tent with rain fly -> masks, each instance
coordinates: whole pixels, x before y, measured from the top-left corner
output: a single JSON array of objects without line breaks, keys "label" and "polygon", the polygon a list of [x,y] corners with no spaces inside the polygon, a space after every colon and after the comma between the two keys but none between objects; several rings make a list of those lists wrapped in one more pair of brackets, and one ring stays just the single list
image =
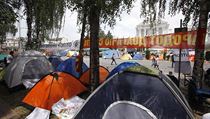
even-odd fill
[{"label": "tent with rain fly", "polygon": [[52,65],[55,70],[58,66],[58,65],[62,63],[62,60],[59,56],[53,55],[48,58]]},{"label": "tent with rain fly", "polygon": [[40,78],[49,73],[53,71],[53,67],[52,66],[45,56],[40,53],[41,52],[35,51],[27,51],[20,53],[12,62],[12,63],[7,66],[5,70],[5,74],[3,78],[8,86],[10,88],[14,87],[23,83],[26,88],[29,88],[33,86]]},{"label": "tent with rain fly", "polygon": [[75,116],[74,119],[112,119],[110,118],[117,119],[193,119],[193,114],[186,100],[180,91],[170,79],[166,76],[158,72],[155,72],[145,67],[141,66],[135,66],[129,68],[122,72],[114,75],[107,80],[94,91],[88,98],[82,107]]},{"label": "tent with rain fly", "polygon": [[23,102],[32,106],[41,108],[49,110],[51,110],[52,106],[61,99],[63,98],[65,99],[69,99],[87,90],[85,86],[80,83],[80,81],[73,76],[67,73],[61,72],[57,72],[55,73],[51,73],[42,78],[31,90],[28,94],[24,97]]},{"label": "tent with rain fly", "polygon": [[123,71],[130,67],[136,66],[140,66],[140,64],[136,62],[124,62],[120,64],[111,71],[107,77],[108,78],[114,75],[115,74]]},{"label": "tent with rain fly", "polygon": [[[99,68],[99,82],[100,84],[103,83],[109,74],[109,72],[105,67],[101,66]],[[90,68],[86,71],[85,71],[79,79],[83,84],[88,85],[90,84],[90,75],[89,77],[90,72]]]},{"label": "tent with rain fly", "polygon": [[[76,77],[77,78],[81,77],[79,76],[79,72],[76,71],[76,57],[72,57],[62,62],[56,69],[56,71],[65,72],[66,72]],[[87,70],[88,68],[86,64],[84,62],[82,66],[83,72]]]},{"label": "tent with rain fly", "polygon": [[131,60],[132,58],[130,54],[125,54],[119,58],[122,60]]},{"label": "tent with rain fly", "polygon": [[131,59],[136,60],[143,60],[144,58],[141,54],[137,53],[133,56],[133,58]]},{"label": "tent with rain fly", "polygon": [[114,55],[115,58],[120,58],[120,54],[119,51],[115,50],[105,50],[107,51],[103,51],[102,54],[102,58],[107,59],[113,58],[112,57],[114,53]]}]

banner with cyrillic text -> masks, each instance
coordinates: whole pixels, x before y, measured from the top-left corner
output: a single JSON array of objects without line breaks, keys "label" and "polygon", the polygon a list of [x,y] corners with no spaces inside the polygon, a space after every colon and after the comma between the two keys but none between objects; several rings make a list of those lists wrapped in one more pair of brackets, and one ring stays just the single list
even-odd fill
[{"label": "banner with cyrillic text", "polygon": [[[143,37],[124,38],[106,39],[99,39],[99,47],[102,48],[181,48],[185,49],[194,48],[195,46],[196,41],[197,33],[196,31],[190,31],[188,32],[175,33],[160,35],[149,36]],[[89,48],[90,46],[90,39],[86,38],[85,40],[84,38],[84,48]],[[204,30],[199,32],[200,33],[198,37],[203,38],[205,38],[205,32]],[[201,43],[203,42],[199,42],[202,44],[199,46],[205,46]],[[202,39],[201,41],[203,41]]]}]

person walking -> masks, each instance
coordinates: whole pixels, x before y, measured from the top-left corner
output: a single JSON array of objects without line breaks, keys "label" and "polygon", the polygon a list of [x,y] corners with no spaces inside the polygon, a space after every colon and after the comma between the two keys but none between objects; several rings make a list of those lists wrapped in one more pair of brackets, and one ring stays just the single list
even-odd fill
[{"label": "person walking", "polygon": [[115,54],[113,53],[111,60],[112,59],[111,65],[112,65],[114,61],[115,65],[117,65],[115,58]]},{"label": "person walking", "polygon": [[153,56],[152,61],[152,65],[151,66],[155,68],[159,69],[159,66],[157,62],[156,56]]}]

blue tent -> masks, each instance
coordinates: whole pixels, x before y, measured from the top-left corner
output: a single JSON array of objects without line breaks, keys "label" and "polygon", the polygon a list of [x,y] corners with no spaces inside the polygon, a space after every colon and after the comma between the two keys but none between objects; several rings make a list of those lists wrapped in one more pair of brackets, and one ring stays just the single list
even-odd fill
[{"label": "blue tent", "polygon": [[91,95],[86,101],[83,106],[73,118],[76,119],[194,119],[193,113],[189,105],[184,96],[181,92],[169,78],[163,74],[153,71],[145,67],[141,66],[135,66],[129,68],[122,72],[111,77],[95,90]]},{"label": "blue tent", "polygon": [[102,56],[104,59],[108,59],[112,58],[113,55],[113,53],[115,58],[119,58],[120,56],[120,55],[119,51],[115,50],[106,50],[108,51],[104,51],[102,52]]},{"label": "blue tent", "polygon": [[59,55],[62,56],[66,56],[69,50],[70,49],[65,49],[67,50],[63,50],[59,51]]},{"label": "blue tent", "polygon": [[136,54],[133,56],[133,60],[143,60],[143,56],[140,54]]},{"label": "blue tent", "polygon": [[[76,71],[76,57],[72,57],[62,62],[56,69],[56,71],[62,72],[66,72],[76,77],[77,78],[81,77],[79,76],[79,72]],[[82,69],[83,67],[83,72],[85,72],[88,68],[86,64],[84,63],[83,62]]]},{"label": "blue tent", "polygon": [[140,66],[140,64],[136,62],[124,62],[120,64],[112,70],[109,74],[107,78],[111,77],[112,76],[116,73],[121,72],[130,67],[135,66]]},{"label": "blue tent", "polygon": [[60,57],[58,56],[53,56],[55,55],[49,57],[49,61],[50,61],[54,69],[56,69],[59,65],[60,63],[61,65],[62,61]]}]

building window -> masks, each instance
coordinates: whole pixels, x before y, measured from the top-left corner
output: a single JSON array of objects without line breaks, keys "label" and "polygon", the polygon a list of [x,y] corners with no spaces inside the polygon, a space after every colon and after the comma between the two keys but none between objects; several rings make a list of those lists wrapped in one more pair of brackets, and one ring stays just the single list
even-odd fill
[{"label": "building window", "polygon": [[141,36],[144,36],[144,29],[141,29]]}]

